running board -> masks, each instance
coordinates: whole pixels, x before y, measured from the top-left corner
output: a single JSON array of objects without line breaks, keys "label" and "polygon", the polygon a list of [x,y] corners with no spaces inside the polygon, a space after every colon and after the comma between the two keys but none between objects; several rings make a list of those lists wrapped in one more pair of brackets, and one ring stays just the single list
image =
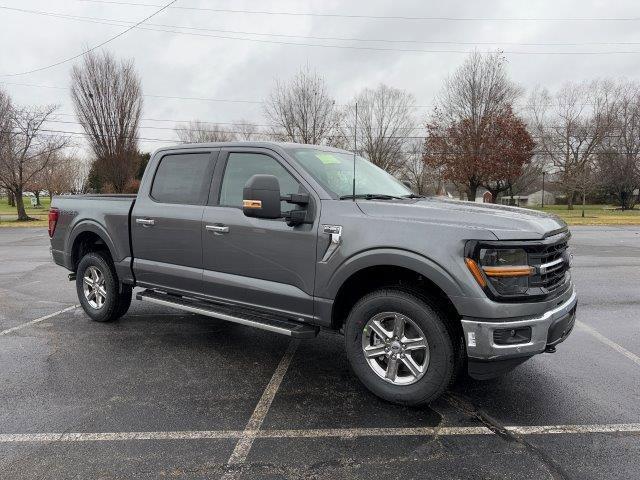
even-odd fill
[{"label": "running board", "polygon": [[269,314],[260,314],[255,311],[244,308],[227,305],[204,302],[199,300],[159,293],[152,290],[146,290],[135,295],[137,299],[186,311],[269,331],[301,339],[314,337],[318,335],[319,327],[310,325]]}]

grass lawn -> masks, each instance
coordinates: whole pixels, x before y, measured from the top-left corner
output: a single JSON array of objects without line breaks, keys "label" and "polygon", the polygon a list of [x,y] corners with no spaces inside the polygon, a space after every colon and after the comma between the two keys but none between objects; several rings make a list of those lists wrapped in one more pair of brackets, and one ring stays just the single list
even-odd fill
[{"label": "grass lawn", "polygon": [[[561,217],[570,225],[640,225],[640,209],[636,208],[632,211],[624,211],[616,210],[610,205],[586,205],[584,219],[582,215],[582,205],[575,205],[573,210],[568,210],[566,205],[550,205],[542,209],[538,207],[531,207],[536,210],[555,214]],[[47,218],[50,202],[50,197],[41,197],[41,207],[32,207],[28,196],[24,198],[27,214],[38,220],[27,222],[16,222],[17,214],[15,207],[9,207],[6,197],[0,197],[0,227],[46,227],[48,223]]]},{"label": "grass lawn", "polygon": [[615,210],[613,206],[609,205],[585,205],[584,210],[584,217],[582,217],[582,205],[574,205],[574,210],[568,210],[566,205],[550,205],[542,209],[539,207],[534,207],[535,210],[556,214],[562,218],[570,225],[640,225],[640,209],[637,208],[631,211],[627,211]]},{"label": "grass lawn", "polygon": [[6,197],[0,197],[0,228],[5,227],[48,227],[48,222],[47,217],[50,204],[50,197],[41,197],[41,207],[32,207],[30,197],[24,197],[25,208],[28,215],[38,220],[26,222],[17,222],[17,212],[16,207],[8,206],[8,201]]}]

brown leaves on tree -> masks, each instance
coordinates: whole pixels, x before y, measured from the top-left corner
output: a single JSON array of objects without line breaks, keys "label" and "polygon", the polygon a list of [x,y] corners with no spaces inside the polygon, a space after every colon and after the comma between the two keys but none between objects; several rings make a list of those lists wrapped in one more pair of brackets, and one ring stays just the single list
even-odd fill
[{"label": "brown leaves on tree", "polygon": [[468,199],[474,201],[478,187],[483,186],[492,192],[494,200],[498,193],[505,191],[521,175],[523,166],[531,160],[535,144],[524,123],[509,107],[496,114],[485,116],[478,123],[466,118],[460,121],[448,122],[436,115],[435,120],[427,125],[427,138],[425,144],[424,160],[427,165],[437,169],[443,178],[463,187],[467,190]]}]

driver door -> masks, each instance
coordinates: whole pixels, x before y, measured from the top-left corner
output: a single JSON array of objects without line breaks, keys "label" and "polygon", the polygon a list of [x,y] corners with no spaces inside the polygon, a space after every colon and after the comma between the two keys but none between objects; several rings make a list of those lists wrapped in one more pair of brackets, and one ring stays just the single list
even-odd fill
[{"label": "driver door", "polygon": [[[313,224],[305,224],[292,227],[288,226],[283,219],[263,219],[244,216],[242,211],[243,189],[248,179],[256,174],[269,174],[278,177],[281,194],[309,192],[312,199],[309,208],[318,208],[319,202],[315,200],[309,187],[289,169],[285,161],[271,150],[251,148],[228,148],[221,152],[215,175],[216,180],[209,203],[205,208],[202,225],[203,245],[203,293],[213,299],[229,301],[249,307],[265,309],[277,314],[302,320],[310,320],[313,316],[313,292],[314,288],[317,234],[317,210]],[[282,211],[293,209],[294,205],[282,202]]]}]

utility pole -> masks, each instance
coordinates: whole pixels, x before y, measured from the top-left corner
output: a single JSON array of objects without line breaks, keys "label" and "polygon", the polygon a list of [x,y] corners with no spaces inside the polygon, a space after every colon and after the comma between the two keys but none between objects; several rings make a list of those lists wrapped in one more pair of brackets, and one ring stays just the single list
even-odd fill
[{"label": "utility pole", "polygon": [[545,188],[545,177],[546,173],[543,169],[542,176],[542,191],[541,208],[544,209]]}]

